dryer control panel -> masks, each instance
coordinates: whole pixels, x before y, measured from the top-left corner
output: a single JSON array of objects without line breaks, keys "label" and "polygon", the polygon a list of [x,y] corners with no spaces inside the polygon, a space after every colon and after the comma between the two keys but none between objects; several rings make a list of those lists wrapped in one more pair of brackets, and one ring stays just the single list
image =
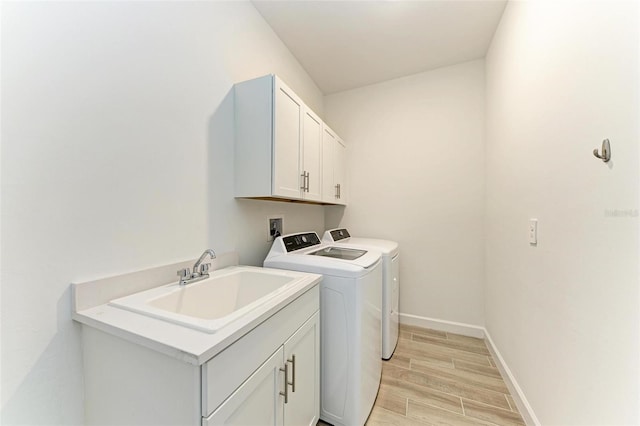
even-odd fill
[{"label": "dryer control panel", "polygon": [[337,229],[330,231],[330,233],[334,241],[336,242],[350,237],[350,235],[346,228],[341,228],[343,229]]},{"label": "dryer control panel", "polygon": [[315,232],[310,233],[306,233],[287,236],[283,238],[283,242],[285,246],[287,252],[290,252],[298,250],[320,244],[320,240],[318,236]]}]

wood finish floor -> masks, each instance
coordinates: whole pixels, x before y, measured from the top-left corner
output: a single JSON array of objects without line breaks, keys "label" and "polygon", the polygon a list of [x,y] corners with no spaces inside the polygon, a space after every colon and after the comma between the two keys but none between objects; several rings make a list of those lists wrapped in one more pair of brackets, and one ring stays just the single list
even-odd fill
[{"label": "wood finish floor", "polygon": [[[455,334],[409,326],[401,325],[399,343],[390,361],[384,361],[381,383],[375,404],[366,425],[373,426],[407,425],[412,426],[437,425],[525,425],[507,388],[483,340]],[[326,425],[321,421],[317,425]]]}]

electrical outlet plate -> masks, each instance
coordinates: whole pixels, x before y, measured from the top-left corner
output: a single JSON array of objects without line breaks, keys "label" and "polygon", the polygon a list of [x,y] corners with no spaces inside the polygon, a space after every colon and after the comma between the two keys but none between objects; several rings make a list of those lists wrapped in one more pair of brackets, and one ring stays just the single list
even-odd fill
[{"label": "electrical outlet plate", "polygon": [[271,242],[278,236],[283,234],[283,223],[284,215],[275,215],[268,217],[267,224],[268,226],[267,241]]}]

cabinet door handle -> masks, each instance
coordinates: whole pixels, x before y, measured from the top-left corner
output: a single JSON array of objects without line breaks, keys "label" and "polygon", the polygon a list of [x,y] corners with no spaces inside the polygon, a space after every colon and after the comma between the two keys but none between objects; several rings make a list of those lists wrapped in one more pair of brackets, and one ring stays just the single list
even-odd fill
[{"label": "cabinet door handle", "polygon": [[279,370],[284,372],[284,392],[279,392],[280,395],[284,396],[284,400],[285,404],[288,403],[288,383],[289,385],[288,378],[288,371],[287,364],[285,364],[284,368],[280,368]]},{"label": "cabinet door handle", "polygon": [[338,184],[338,198],[341,199],[341,184]]},{"label": "cabinet door handle", "polygon": [[296,363],[296,357],[294,353],[291,358],[292,359],[287,359],[287,362],[292,364],[292,382],[287,384],[292,385],[292,392],[295,392],[296,376],[296,366],[295,361]]},{"label": "cabinet door handle", "polygon": [[304,171],[303,174],[299,175],[302,177],[302,185],[300,188],[301,190],[302,188],[303,192],[309,192],[309,172]]}]

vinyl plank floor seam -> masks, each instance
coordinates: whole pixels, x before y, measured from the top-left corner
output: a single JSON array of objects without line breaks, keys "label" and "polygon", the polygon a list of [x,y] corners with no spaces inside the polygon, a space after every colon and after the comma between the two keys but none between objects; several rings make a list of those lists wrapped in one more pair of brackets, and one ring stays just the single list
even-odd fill
[{"label": "vinyl plank floor seam", "polygon": [[[446,408],[440,407],[430,403],[423,401],[414,400],[408,397],[407,402],[407,414],[408,412],[408,407],[410,403],[419,404],[423,406],[427,406],[432,407],[435,409],[445,411],[452,414],[459,416],[461,415],[464,416],[464,407],[461,401],[462,413],[453,411]],[[462,397],[458,399],[462,400]]]},{"label": "vinyl plank floor seam", "polygon": [[[423,388],[432,392],[436,392],[440,394],[456,398],[464,398],[474,400],[474,398],[458,394],[454,392],[448,392],[410,381],[400,379],[405,383]],[[468,384],[464,385],[472,389],[470,390],[476,389],[480,392],[481,391],[490,394],[494,394],[495,397],[500,397],[501,400],[506,398],[506,394],[489,389],[484,389],[480,386]],[[512,407],[507,399],[503,406],[500,406],[493,404],[496,408],[502,408],[506,409]],[[384,369],[383,371],[383,376],[381,380],[381,383],[386,385],[389,379],[387,378],[390,374],[385,375]],[[403,367],[393,366],[410,373],[412,372],[420,374],[426,374],[424,373],[418,372]],[[456,380],[447,378],[442,380],[451,382]],[[477,401],[489,405],[493,405],[482,401]]]},{"label": "vinyl plank floor seam", "polygon": [[502,425],[517,426],[524,426],[525,424],[522,418],[519,414],[512,411],[498,408],[474,401],[462,399],[463,407],[466,405],[465,413],[469,412],[469,417],[475,418],[480,420],[492,422]]}]

